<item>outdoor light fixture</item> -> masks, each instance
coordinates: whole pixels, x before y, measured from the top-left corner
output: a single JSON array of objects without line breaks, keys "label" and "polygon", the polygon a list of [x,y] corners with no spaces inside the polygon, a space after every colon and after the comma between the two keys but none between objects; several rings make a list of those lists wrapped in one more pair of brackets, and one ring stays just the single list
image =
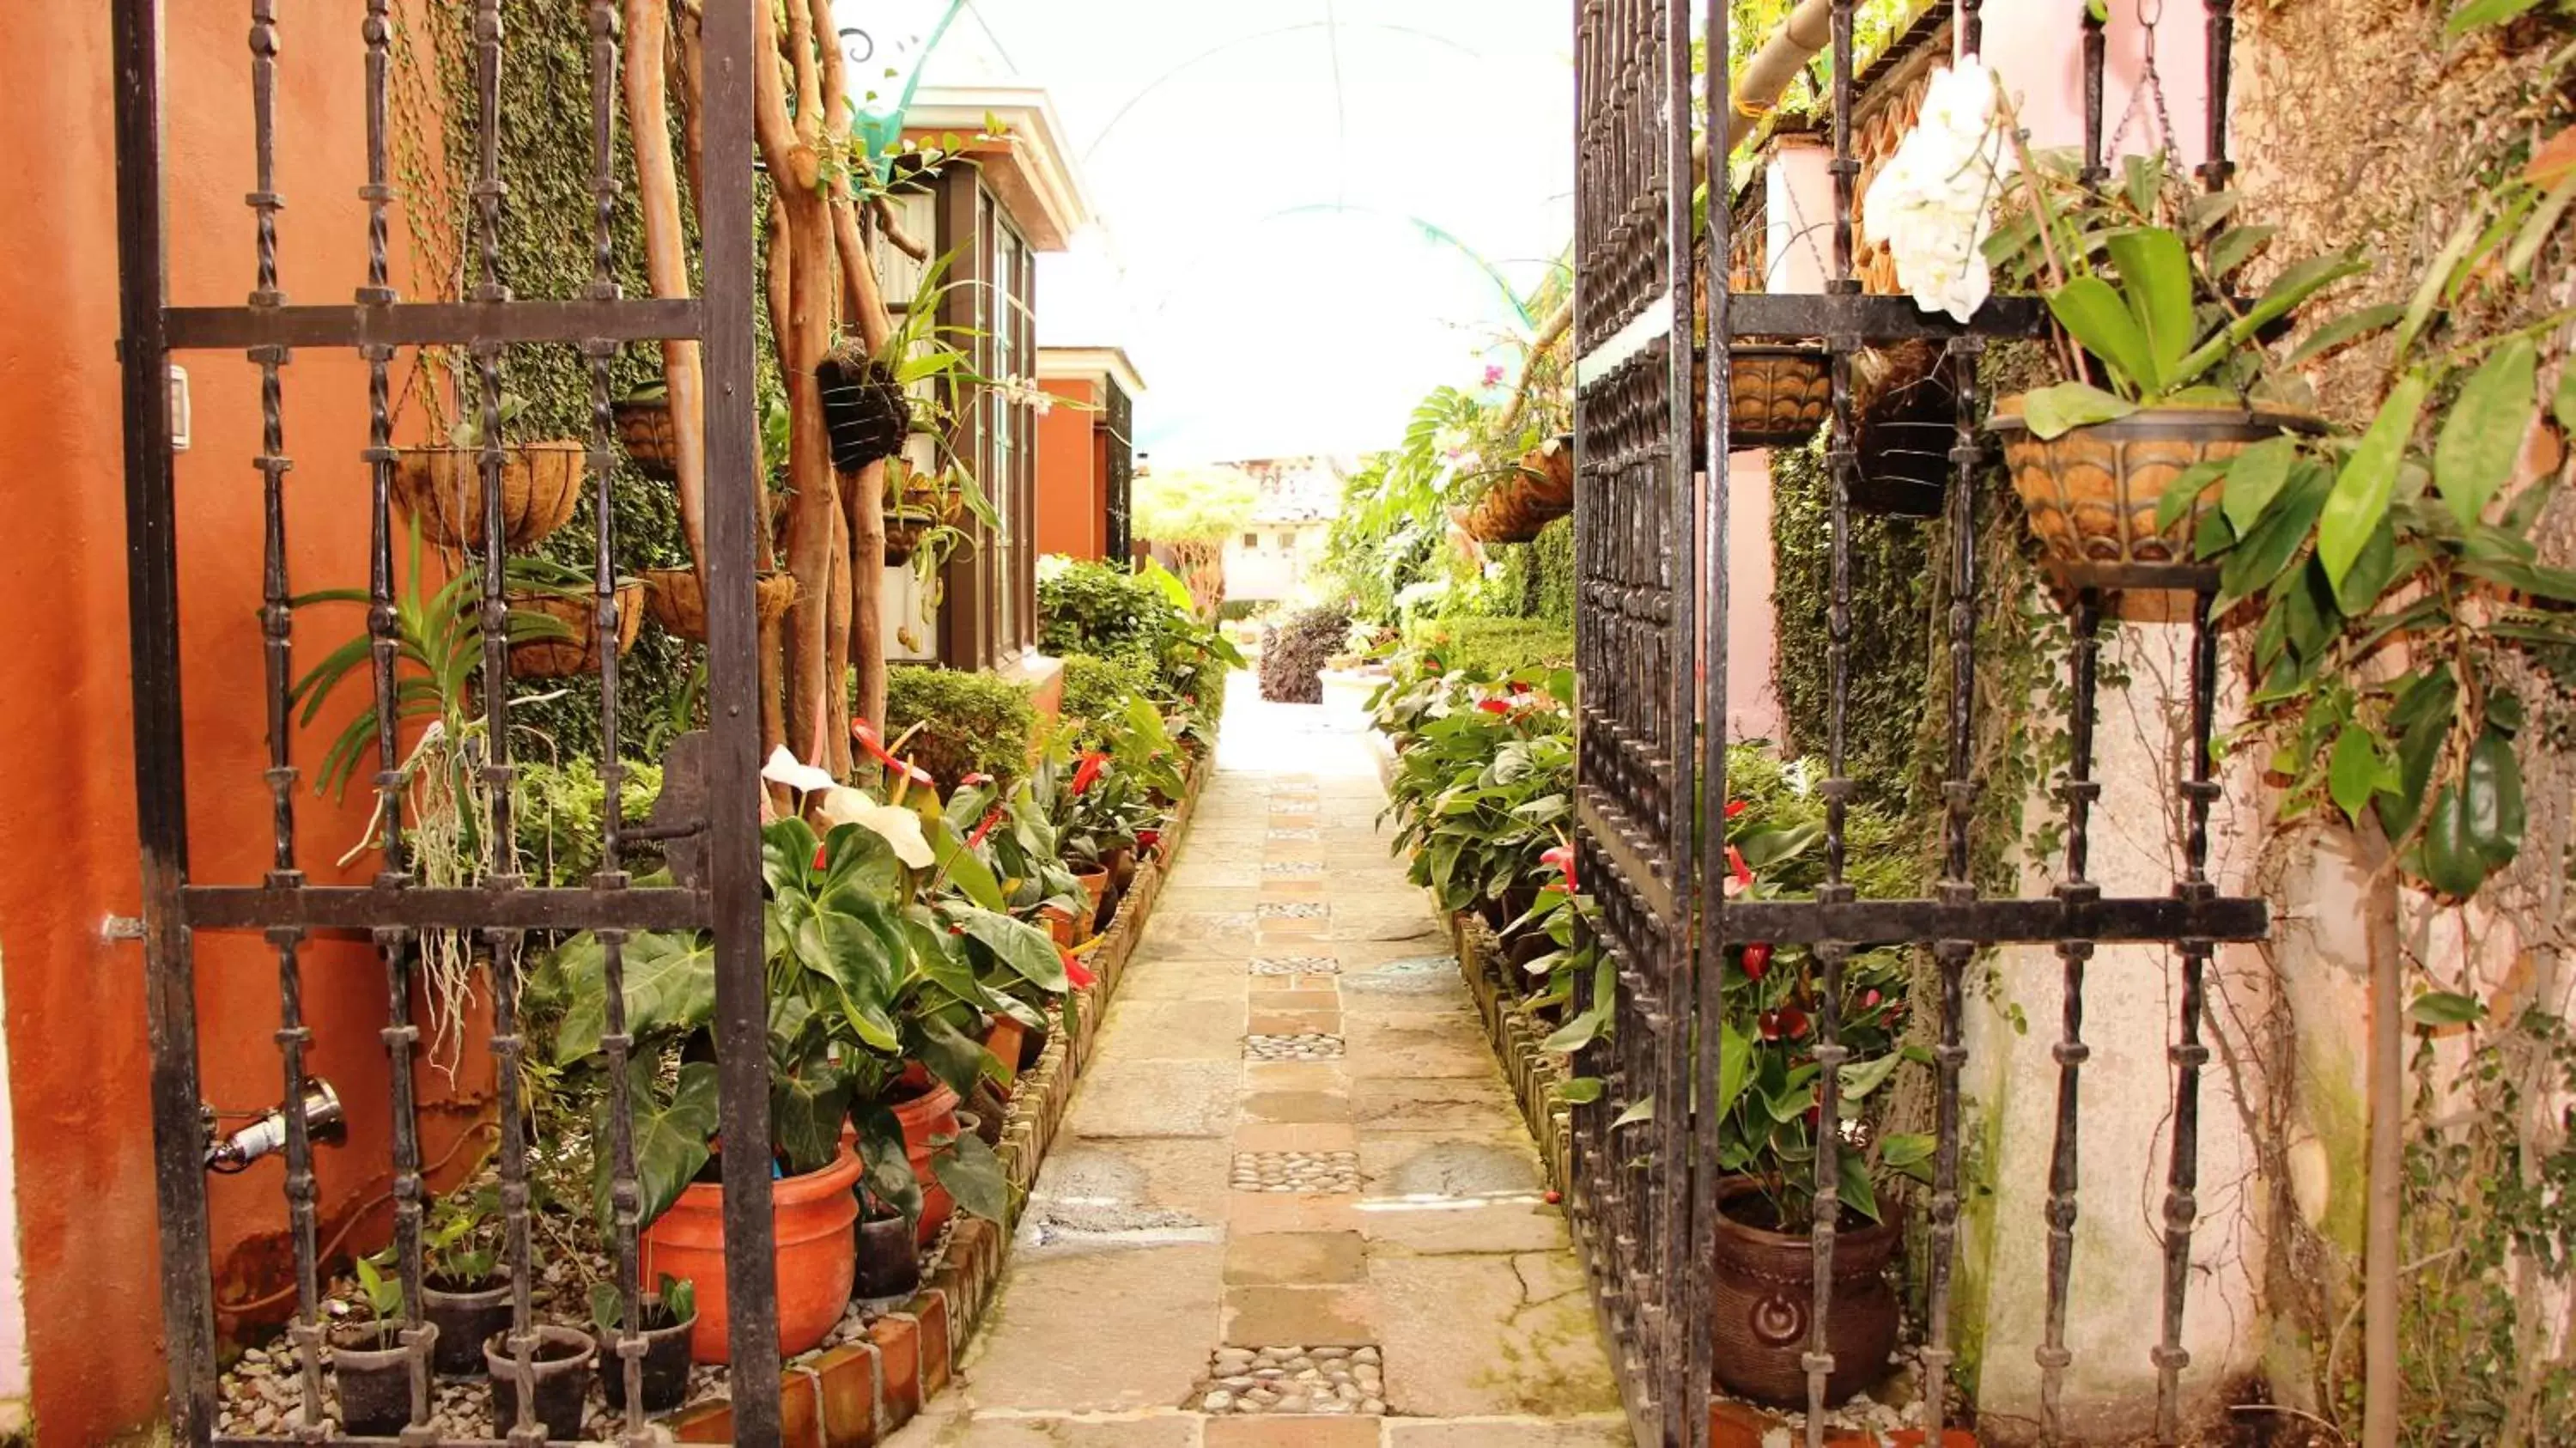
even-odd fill
[{"label": "outdoor light fixture", "polygon": [[[246,1127],[218,1139],[213,1131],[216,1114],[211,1106],[202,1108],[209,1140],[205,1158],[206,1170],[220,1174],[240,1173],[257,1160],[282,1150],[287,1140],[287,1108],[282,1105],[264,1113]],[[345,1140],[346,1126],[340,1099],[327,1081],[309,1077],[304,1084],[302,1104],[311,1141],[335,1145]]]}]

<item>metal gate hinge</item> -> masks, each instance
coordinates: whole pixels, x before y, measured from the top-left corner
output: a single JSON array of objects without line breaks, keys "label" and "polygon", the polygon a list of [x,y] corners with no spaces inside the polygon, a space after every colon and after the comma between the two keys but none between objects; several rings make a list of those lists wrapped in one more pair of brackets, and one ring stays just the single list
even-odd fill
[{"label": "metal gate hinge", "polygon": [[100,932],[103,939],[111,942],[132,940],[139,941],[145,937],[146,925],[141,917],[110,914],[103,920]]}]

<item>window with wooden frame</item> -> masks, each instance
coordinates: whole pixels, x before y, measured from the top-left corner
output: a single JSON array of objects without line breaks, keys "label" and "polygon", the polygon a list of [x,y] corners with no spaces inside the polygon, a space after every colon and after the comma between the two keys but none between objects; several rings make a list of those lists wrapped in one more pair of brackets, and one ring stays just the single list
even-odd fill
[{"label": "window with wooden frame", "polygon": [[[1036,418],[1033,404],[1007,397],[998,385],[982,388],[960,418],[954,453],[972,467],[995,511],[994,526],[968,525],[975,545],[948,562],[941,613],[941,661],[955,668],[998,668],[1032,649],[1035,641]],[[975,168],[958,166],[940,181],[939,249],[953,258],[949,280],[954,284],[943,300],[944,324],[970,334],[966,342],[979,374],[998,382],[1035,373],[1034,252]]]}]

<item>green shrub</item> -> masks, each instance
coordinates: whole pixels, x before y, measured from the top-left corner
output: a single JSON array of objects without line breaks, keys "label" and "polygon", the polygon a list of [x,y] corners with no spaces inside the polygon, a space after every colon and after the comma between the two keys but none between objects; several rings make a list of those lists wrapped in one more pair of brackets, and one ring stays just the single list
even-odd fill
[{"label": "green shrub", "polygon": [[1569,667],[1574,661],[1573,629],[1531,619],[1461,617],[1426,621],[1416,625],[1408,641],[1416,646],[1437,645],[1445,647],[1455,668],[1481,667],[1500,677],[1530,666]]},{"label": "green shrub", "polygon": [[1351,624],[1350,606],[1338,603],[1307,609],[1264,631],[1260,673],[1261,697],[1274,702],[1321,703],[1320,673],[1328,659],[1342,650]]},{"label": "green shrub", "polygon": [[1273,605],[1274,600],[1262,600],[1229,598],[1220,605],[1218,616],[1219,622],[1238,622],[1250,619]]},{"label": "green shrub", "polygon": [[1036,588],[1041,624],[1039,644],[1042,651],[1062,658],[1081,653],[1101,657],[1142,649],[1157,649],[1165,617],[1175,610],[1166,595],[1149,579],[1107,563],[1076,562],[1044,571]]},{"label": "green shrub", "polygon": [[890,741],[921,725],[901,749],[904,756],[936,777],[944,788],[953,788],[964,775],[981,772],[1007,782],[1027,773],[1038,720],[1028,687],[986,673],[897,664],[889,669],[885,733]]},{"label": "green shrub", "polygon": [[1547,525],[1527,549],[1527,563],[1537,572],[1535,618],[1570,631],[1573,626],[1577,585],[1573,520],[1570,516]]},{"label": "green shrub", "polygon": [[1149,661],[1130,656],[1104,657],[1076,653],[1063,656],[1064,680],[1060,714],[1066,728],[1072,731],[1078,748],[1098,748],[1102,735],[1101,722],[1123,718],[1128,699],[1140,696],[1154,697],[1159,681]]},{"label": "green shrub", "polygon": [[[513,785],[513,823],[521,860],[530,874],[549,888],[585,885],[600,866],[605,788],[595,762],[588,757],[576,757],[559,766],[541,762],[518,764]],[[621,790],[622,819],[631,824],[645,820],[662,788],[663,773],[659,764],[627,763]]]}]

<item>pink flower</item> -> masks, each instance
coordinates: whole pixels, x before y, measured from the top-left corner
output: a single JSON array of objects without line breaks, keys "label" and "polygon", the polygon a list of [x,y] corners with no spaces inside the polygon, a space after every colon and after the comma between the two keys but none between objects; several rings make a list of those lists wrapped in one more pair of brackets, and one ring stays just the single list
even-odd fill
[{"label": "pink flower", "polygon": [[1724,887],[1724,894],[1731,898],[1752,885],[1755,878],[1736,846],[1730,844],[1726,848],[1726,858],[1730,871],[1730,877]]},{"label": "pink flower", "polygon": [[977,787],[992,784],[994,779],[988,773],[976,772],[963,776],[960,781],[960,787]]},{"label": "pink flower", "polygon": [[1489,365],[1484,369],[1483,378],[1483,384],[1487,389],[1501,385],[1505,377],[1505,370],[1499,365]]},{"label": "pink flower", "polygon": [[1542,853],[1540,860],[1544,864],[1556,867],[1564,876],[1566,889],[1570,892],[1578,890],[1576,861],[1573,849],[1569,844],[1560,844]]}]

